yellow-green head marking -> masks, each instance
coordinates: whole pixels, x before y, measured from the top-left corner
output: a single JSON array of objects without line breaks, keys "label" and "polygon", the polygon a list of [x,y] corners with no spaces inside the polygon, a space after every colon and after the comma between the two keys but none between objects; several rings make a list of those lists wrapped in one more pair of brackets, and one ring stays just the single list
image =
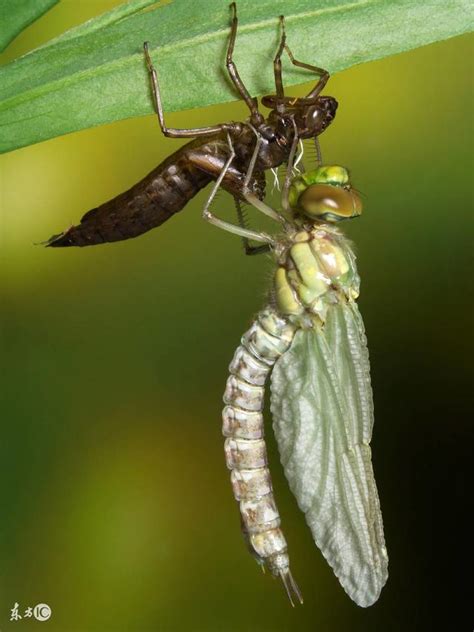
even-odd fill
[{"label": "yellow-green head marking", "polygon": [[348,171],[344,167],[336,165],[319,166],[316,170],[304,173],[293,180],[289,192],[289,204],[294,211],[312,220],[319,220],[333,223],[341,220],[359,216],[362,211],[362,205],[359,195],[351,188]]}]

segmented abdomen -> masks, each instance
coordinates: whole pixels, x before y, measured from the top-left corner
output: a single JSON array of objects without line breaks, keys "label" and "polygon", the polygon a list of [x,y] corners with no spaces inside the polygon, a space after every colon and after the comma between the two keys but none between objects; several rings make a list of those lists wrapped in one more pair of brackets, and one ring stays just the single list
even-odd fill
[{"label": "segmented abdomen", "polygon": [[79,225],[70,228],[61,234],[51,238],[47,245],[54,247],[96,245],[101,243],[119,241],[135,237],[160,225],[180,210],[205,186],[209,183],[213,177],[191,164],[188,154],[194,146],[193,141],[170,156],[134,186],[111,200],[89,211],[83,216]]},{"label": "segmented abdomen", "polygon": [[270,473],[268,467],[263,423],[264,385],[274,363],[290,347],[295,328],[272,309],[268,308],[260,312],[250,328],[244,335],[229,368],[230,373],[224,396],[223,433],[226,438],[225,445],[226,463],[231,472],[231,481],[235,498],[239,503],[242,522],[242,530],[251,551],[259,563],[268,567],[273,574],[281,577],[289,594],[293,592],[301,599],[298,589],[290,573],[286,541],[280,527],[280,518],[273,494]]},{"label": "segmented abdomen", "polygon": [[[144,178],[128,190],[109,201],[87,212],[82,218],[80,224],[52,237],[46,242],[47,246],[57,247],[72,246],[86,246],[129,239],[140,235],[162,224],[176,213],[183,209],[194,196],[211,181],[219,177],[229,155],[229,147],[223,134],[217,134],[204,141],[198,137],[177,150]],[[242,188],[245,180],[248,164],[240,157],[236,157],[227,171],[221,186],[235,197],[242,198]],[[263,171],[256,169],[247,185],[254,194],[263,200],[265,188],[265,176]]]}]

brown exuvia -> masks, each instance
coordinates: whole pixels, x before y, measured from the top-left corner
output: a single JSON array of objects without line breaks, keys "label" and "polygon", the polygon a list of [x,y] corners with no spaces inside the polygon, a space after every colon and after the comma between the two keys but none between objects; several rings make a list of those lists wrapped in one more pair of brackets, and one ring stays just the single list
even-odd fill
[{"label": "brown exuvia", "polygon": [[[287,45],[283,17],[281,21],[282,32],[279,47],[273,62],[276,90],[276,94],[263,96],[260,102],[271,110],[266,118],[259,112],[257,99],[248,93],[233,61],[233,55],[238,23],[235,3],[231,3],[232,25],[226,60],[226,66],[235,88],[250,110],[249,121],[226,123],[202,128],[178,129],[166,127],[157,75],[148,51],[148,43],[144,44],[145,59],[150,76],[155,107],[163,134],[168,137],[193,139],[171,155],[133,187],[109,201],[87,212],[83,217],[80,224],[50,238],[46,245],[54,247],[71,246],[84,246],[123,240],[138,236],[161,224],[183,208],[191,198],[210,182],[218,179],[228,161],[232,158],[220,183],[235,199],[240,223],[244,222],[239,208],[245,190],[263,200],[265,192],[265,170],[277,167],[285,163],[292,163],[299,139],[315,138],[326,129],[336,115],[337,101],[331,96],[319,96],[329,77],[329,73],[323,69],[296,60]],[[281,59],[284,50],[293,64],[318,74],[318,82],[304,99],[285,96],[282,82]],[[246,253],[251,254],[262,251],[262,246],[252,248],[246,242]],[[217,219],[207,210],[203,217],[212,223]]]}]

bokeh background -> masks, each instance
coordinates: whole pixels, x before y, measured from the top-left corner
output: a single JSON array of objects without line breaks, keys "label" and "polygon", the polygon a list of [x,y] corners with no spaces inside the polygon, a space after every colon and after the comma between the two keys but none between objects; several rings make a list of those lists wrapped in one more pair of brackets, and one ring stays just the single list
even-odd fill
[{"label": "bokeh background", "polygon": [[[205,192],[167,224],[135,240],[87,249],[47,249],[34,244],[78,221],[84,212],[134,184],[180,144],[162,136],[153,116],[125,121],[51,140],[1,157],[2,251],[2,377],[0,569],[0,630],[70,631],[268,631],[299,630],[344,631],[470,629],[468,589],[470,534],[466,509],[471,498],[472,322],[469,261],[472,247],[472,37],[465,36],[348,70],[331,78],[327,91],[341,103],[335,123],[321,138],[325,161],[347,165],[365,198],[364,216],[345,228],[356,244],[362,283],[361,305],[370,344],[376,412],[373,452],[390,557],[390,577],[378,603],[366,611],[355,606],[344,593],[316,547],[282,475],[269,423],[268,439],[277,499],[290,547],[293,570],[305,597],[305,606],[291,609],[278,582],[262,575],[244,547],[223,457],[220,412],[227,367],[240,337],[262,304],[271,265],[265,258],[245,258],[238,239],[203,223],[199,216]],[[0,59],[7,61],[120,2],[64,1],[19,36]],[[168,124],[187,127],[247,117],[242,103],[168,115]],[[15,601],[22,609],[44,601],[54,612],[48,623],[8,620]],[[218,208],[230,207],[223,193]],[[292,89],[302,95],[309,85]]]}]

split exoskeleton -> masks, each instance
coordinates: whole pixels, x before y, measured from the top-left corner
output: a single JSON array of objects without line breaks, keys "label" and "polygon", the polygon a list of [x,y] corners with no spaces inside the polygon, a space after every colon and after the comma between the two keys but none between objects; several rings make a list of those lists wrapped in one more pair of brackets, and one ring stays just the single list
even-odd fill
[{"label": "split exoskeleton", "polygon": [[[123,193],[86,213],[79,224],[50,239],[46,245],[54,247],[93,245],[133,238],[163,223],[179,211],[204,187],[212,181],[216,184],[214,191],[220,186],[233,195],[239,212],[239,202],[246,199],[246,193],[251,194],[252,200],[265,198],[265,171],[287,163],[292,164],[299,139],[315,138],[325,130],[335,116],[337,103],[333,97],[320,95],[329,77],[328,71],[296,60],[287,46],[283,18],[281,18],[281,39],[274,61],[276,94],[264,96],[261,103],[272,109],[266,118],[259,112],[257,99],[250,96],[239,74],[233,59],[238,23],[235,3],[231,3],[232,23],[226,58],[226,66],[236,90],[251,112],[248,121],[219,124],[202,128],[184,129],[171,128],[166,126],[157,72],[152,62],[148,43],[144,44],[145,58],[151,81],[153,100],[162,132],[167,137],[193,139],[170,156],[138,183]],[[280,58],[285,50],[288,54],[293,65],[318,74],[318,82],[305,98],[293,98],[284,96]],[[215,217],[207,206],[203,212],[204,219],[224,228],[222,221]],[[247,248],[249,255],[262,250]]]}]

